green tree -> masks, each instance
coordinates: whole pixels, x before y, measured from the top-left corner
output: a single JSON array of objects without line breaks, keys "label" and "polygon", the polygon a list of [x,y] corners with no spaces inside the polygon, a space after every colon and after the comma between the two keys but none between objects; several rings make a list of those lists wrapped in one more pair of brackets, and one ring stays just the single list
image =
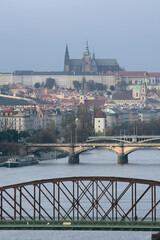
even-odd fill
[{"label": "green tree", "polygon": [[79,120],[79,125],[77,129],[77,141],[80,142],[86,141],[89,136],[93,135],[92,121],[90,112],[89,112],[88,108],[84,105],[81,105],[78,107],[77,116]]},{"label": "green tree", "polygon": [[116,90],[115,89],[115,88],[112,84],[110,87],[111,92],[112,91]]},{"label": "green tree", "polygon": [[76,138],[75,134],[76,136],[75,128],[76,130],[75,119],[75,113],[73,110],[72,113],[70,117],[69,118],[62,121],[62,126],[61,135],[65,140],[65,142],[73,143],[76,142]]},{"label": "green tree", "polygon": [[36,88],[40,88],[40,86],[41,86],[39,82],[36,82],[34,86]]},{"label": "green tree", "polygon": [[78,90],[80,90],[82,88],[82,84],[78,81],[74,80],[76,81],[73,81],[74,88]]},{"label": "green tree", "polygon": [[36,133],[33,136],[29,137],[28,142],[39,143],[55,143],[56,141],[56,131],[55,122],[53,121],[51,121],[49,125],[46,129],[42,130],[40,130]]},{"label": "green tree", "polygon": [[18,149],[15,143],[11,142],[3,141],[4,142],[0,142],[0,151],[5,155],[14,155],[18,153]]},{"label": "green tree", "polygon": [[29,132],[27,131],[22,131],[20,132],[19,133],[19,138],[26,138],[30,136]]},{"label": "green tree", "polygon": [[54,85],[55,87],[56,83],[55,79],[49,78],[48,79],[47,77],[46,82],[44,87],[48,89],[52,89],[53,87]]},{"label": "green tree", "polygon": [[0,132],[0,141],[16,142],[18,141],[19,137],[19,135],[17,131],[15,130],[6,129],[8,130]]},{"label": "green tree", "polygon": [[[87,140],[89,136],[93,135],[93,130],[92,126],[91,115],[89,111],[86,106],[82,105],[81,104],[78,108],[77,114],[74,113],[76,112],[72,112],[71,116],[66,121],[65,119],[62,123],[62,127],[61,136],[64,137],[65,141],[68,142],[83,142]],[[78,121],[74,120],[77,119]]]},{"label": "green tree", "polygon": [[108,136],[112,136],[114,133],[114,131],[112,127],[108,126],[107,126],[105,130],[105,135]]}]

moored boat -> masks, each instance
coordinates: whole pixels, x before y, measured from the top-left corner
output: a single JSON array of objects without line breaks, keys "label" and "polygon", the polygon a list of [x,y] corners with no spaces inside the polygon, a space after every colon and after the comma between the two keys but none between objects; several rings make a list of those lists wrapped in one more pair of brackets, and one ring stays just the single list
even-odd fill
[{"label": "moored boat", "polygon": [[20,167],[34,165],[39,163],[39,159],[33,155],[25,155],[27,156],[14,157],[7,160],[9,161],[6,161],[6,167],[11,167],[9,168],[16,167]]}]

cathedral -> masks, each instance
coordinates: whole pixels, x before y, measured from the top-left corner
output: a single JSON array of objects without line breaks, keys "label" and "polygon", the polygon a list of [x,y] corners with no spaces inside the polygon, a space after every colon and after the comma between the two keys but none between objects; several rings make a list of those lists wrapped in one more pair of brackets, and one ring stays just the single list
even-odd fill
[{"label": "cathedral", "polygon": [[68,46],[67,44],[66,47],[64,63],[64,72],[77,73],[89,73],[102,74],[112,71],[110,72],[119,71],[124,70],[120,68],[116,60],[117,59],[97,59],[96,60],[95,55],[94,51],[92,57],[88,46],[88,42],[86,42],[86,45],[85,50],[84,50],[82,59],[70,59],[69,55]]}]

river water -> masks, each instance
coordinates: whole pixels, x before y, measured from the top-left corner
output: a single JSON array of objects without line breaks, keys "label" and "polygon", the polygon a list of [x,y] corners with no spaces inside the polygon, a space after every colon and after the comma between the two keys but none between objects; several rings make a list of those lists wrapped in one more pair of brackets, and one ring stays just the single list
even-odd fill
[{"label": "river water", "polygon": [[[149,179],[156,180],[160,181],[160,152],[156,150],[141,150],[134,152],[129,155],[129,163],[126,165],[121,165],[117,164],[117,156],[113,153],[106,150],[96,150],[92,151],[89,151],[80,155],[80,163],[75,165],[68,165],[68,158],[58,159],[43,161],[38,165],[19,168],[8,168],[0,167],[0,186],[3,186],[23,182],[34,180],[54,178],[60,177],[83,176],[108,176],[127,177]],[[94,231],[95,232],[89,231],[0,231],[0,240],[52,240],[54,239],[59,240],[66,239],[64,240],[74,239],[79,240],[83,239],[83,240],[91,238],[93,240],[101,239],[110,240],[151,240],[151,232],[138,232]]]}]

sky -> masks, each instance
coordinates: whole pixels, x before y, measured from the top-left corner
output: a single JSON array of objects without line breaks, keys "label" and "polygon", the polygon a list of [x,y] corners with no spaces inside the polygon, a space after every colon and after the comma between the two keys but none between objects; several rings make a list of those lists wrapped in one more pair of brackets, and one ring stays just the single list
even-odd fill
[{"label": "sky", "polygon": [[0,72],[12,72],[16,70],[53,71],[62,71],[64,64],[64,56],[66,44],[68,44],[70,58],[82,58],[83,52],[85,48],[86,41],[88,41],[90,52],[95,51],[96,58],[115,58],[121,67],[124,67],[126,71],[137,71],[160,72],[160,0],[67,0],[0,0]]}]

